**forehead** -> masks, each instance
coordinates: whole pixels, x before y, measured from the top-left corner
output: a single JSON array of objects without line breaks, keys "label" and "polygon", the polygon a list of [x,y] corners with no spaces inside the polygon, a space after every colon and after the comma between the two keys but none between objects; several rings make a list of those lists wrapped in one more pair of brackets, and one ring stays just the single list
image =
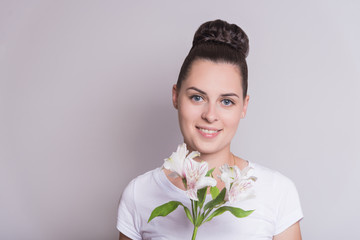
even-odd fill
[{"label": "forehead", "polygon": [[184,88],[186,89],[189,87],[196,87],[207,92],[235,92],[241,94],[242,90],[241,81],[241,77],[239,68],[235,65],[230,63],[220,62],[215,62],[208,60],[197,60],[193,62],[191,68],[187,78],[183,83]]}]

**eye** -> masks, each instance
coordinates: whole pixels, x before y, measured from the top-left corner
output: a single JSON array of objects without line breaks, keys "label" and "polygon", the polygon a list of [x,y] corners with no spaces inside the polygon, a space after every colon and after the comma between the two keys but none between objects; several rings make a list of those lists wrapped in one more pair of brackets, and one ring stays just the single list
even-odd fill
[{"label": "eye", "polygon": [[224,104],[222,105],[229,106],[230,106],[234,104],[234,102],[232,100],[228,99],[223,99],[221,102]]},{"label": "eye", "polygon": [[193,95],[192,97],[191,95],[191,99],[196,102],[200,102],[204,100],[203,99],[201,96],[197,95]]}]

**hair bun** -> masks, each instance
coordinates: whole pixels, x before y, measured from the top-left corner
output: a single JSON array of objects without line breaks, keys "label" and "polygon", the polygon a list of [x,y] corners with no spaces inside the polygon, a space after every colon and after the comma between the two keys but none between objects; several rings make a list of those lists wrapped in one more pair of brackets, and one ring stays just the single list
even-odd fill
[{"label": "hair bun", "polygon": [[246,34],[240,27],[235,24],[230,24],[225,21],[219,19],[212,21],[206,22],[199,27],[194,36],[193,43],[193,47],[199,44],[212,42],[215,43],[222,43],[227,45],[237,50],[246,58],[248,54],[249,50],[249,40]]}]

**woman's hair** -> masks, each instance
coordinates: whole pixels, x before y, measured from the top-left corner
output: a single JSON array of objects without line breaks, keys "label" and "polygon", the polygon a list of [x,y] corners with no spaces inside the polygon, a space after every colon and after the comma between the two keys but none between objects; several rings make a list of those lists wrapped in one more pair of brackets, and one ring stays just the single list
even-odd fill
[{"label": "woman's hair", "polygon": [[248,73],[246,59],[249,49],[249,41],[247,35],[241,28],[234,24],[230,24],[220,19],[212,21],[206,22],[201,25],[195,33],[192,48],[185,59],[180,71],[177,83],[177,90],[181,88],[182,81],[186,79],[193,62],[200,59],[209,60],[215,62],[220,62],[233,64],[239,68],[242,81],[243,97],[245,98],[247,94],[248,78]]}]

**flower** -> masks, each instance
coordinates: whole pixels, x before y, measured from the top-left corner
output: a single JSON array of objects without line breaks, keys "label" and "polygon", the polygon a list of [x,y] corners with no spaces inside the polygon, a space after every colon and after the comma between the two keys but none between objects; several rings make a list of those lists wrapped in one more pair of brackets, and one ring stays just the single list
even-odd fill
[{"label": "flower", "polygon": [[[179,206],[183,206],[186,216],[194,226],[192,239],[195,240],[198,229],[202,224],[211,220],[215,217],[227,211],[231,212],[235,216],[239,218],[245,217],[251,214],[255,210],[250,210],[246,211],[238,207],[221,206],[228,202],[233,203],[242,200],[252,195],[249,190],[256,179],[254,176],[247,177],[248,171],[253,168],[248,167],[241,171],[237,166],[230,167],[226,164],[220,167],[221,173],[220,179],[225,183],[225,188],[220,192],[216,186],[217,182],[213,177],[207,176],[208,170],[208,163],[203,161],[195,161],[193,158],[200,156],[200,152],[194,151],[189,154],[185,143],[178,146],[177,151],[172,153],[170,157],[164,160],[163,168],[171,171],[170,176],[180,177],[185,187],[187,196],[191,199],[191,211],[182,203],[178,201],[170,201],[157,207],[152,211],[148,221],[149,222],[154,218],[160,216],[166,216],[175,210]],[[209,189],[214,199],[206,203],[204,208],[205,197],[209,186],[216,187]],[[208,171],[211,176],[214,169]]]},{"label": "flower", "polygon": [[187,185],[187,190],[186,192],[188,197],[193,200],[198,201],[197,192],[200,189],[210,186],[214,187],[217,183],[217,182],[214,178],[210,177],[206,177],[206,174],[208,170],[208,163],[206,162],[198,162],[188,157],[185,161],[185,167],[184,167]]},{"label": "flower", "polygon": [[170,157],[165,159],[164,162],[163,167],[166,169],[171,171],[172,173],[171,175],[174,177],[180,177],[185,180],[185,174],[184,167],[185,159],[188,158],[192,159],[200,155],[200,153],[196,151],[191,152],[187,157],[186,156],[188,153],[188,151],[185,143],[178,145],[177,151],[172,153]]},{"label": "flower", "polygon": [[237,177],[241,175],[240,169],[236,166],[231,167],[227,164],[225,164],[219,168],[222,173],[220,177],[221,179],[225,184],[226,189],[230,189],[231,184],[234,182]]},{"label": "flower", "polygon": [[220,177],[225,184],[227,190],[225,200],[233,203],[250,198],[254,196],[252,189],[253,184],[256,180],[256,177],[252,176],[248,177],[247,174],[252,168],[248,166],[241,171],[237,166],[230,167],[226,164],[220,168],[222,173]]}]

